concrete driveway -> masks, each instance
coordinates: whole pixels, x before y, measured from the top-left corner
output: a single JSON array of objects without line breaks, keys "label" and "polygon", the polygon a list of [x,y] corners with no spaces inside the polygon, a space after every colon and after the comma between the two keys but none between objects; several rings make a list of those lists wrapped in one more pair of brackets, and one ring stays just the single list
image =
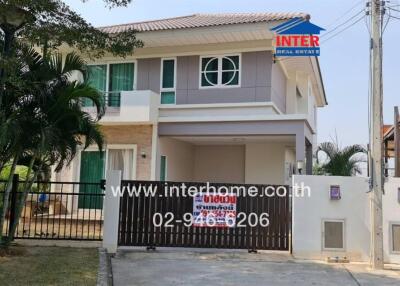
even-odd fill
[{"label": "concrete driveway", "polygon": [[150,286],[157,285],[166,286],[189,285],[193,286],[218,285],[238,286],[267,285],[338,285],[343,286],[372,285],[400,285],[400,270],[387,270],[380,272],[370,272],[365,264],[329,264],[294,260],[290,255],[284,253],[268,252],[263,252],[256,254],[249,254],[245,251],[188,249],[180,248],[160,248],[153,252],[148,252],[142,249],[120,250],[112,260],[112,267],[114,286],[127,285],[146,285]]}]

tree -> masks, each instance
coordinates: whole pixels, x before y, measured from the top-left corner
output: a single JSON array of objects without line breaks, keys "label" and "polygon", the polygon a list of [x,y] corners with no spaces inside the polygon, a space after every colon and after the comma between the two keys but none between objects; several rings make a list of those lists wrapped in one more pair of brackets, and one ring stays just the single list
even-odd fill
[{"label": "tree", "polygon": [[[357,156],[366,153],[366,149],[360,145],[354,145],[348,146],[342,149],[338,145],[337,143],[327,142],[320,144],[317,150],[316,154],[317,160],[317,164],[313,170],[319,174],[324,174],[334,176],[351,176],[362,173],[359,167],[359,163],[366,161],[362,156]],[[319,156],[321,152],[327,156],[326,161],[320,164],[319,160]]]},{"label": "tree", "polygon": [[[82,83],[67,81],[72,72],[80,72],[85,78],[85,64],[76,54],[68,54],[63,66],[61,56],[56,53],[61,45],[67,45],[83,54],[92,58],[98,58],[107,53],[123,57],[132,54],[135,48],[144,46],[142,42],[136,39],[136,32],[132,30],[117,34],[110,35],[92,26],[60,0],[0,0],[0,94],[0,174],[5,167],[9,175],[0,220],[0,241],[2,241],[2,232],[11,186],[12,178],[19,164],[27,165],[27,172],[23,186],[23,198],[18,202],[17,222],[27,194],[38,175],[46,173],[51,165],[56,165],[56,170],[60,169],[74,158],[79,146],[85,148],[94,142],[102,151],[102,136],[96,123],[105,111],[102,96],[96,90]],[[93,118],[88,114],[82,111],[80,102],[84,97],[92,100],[97,109],[97,117]],[[132,0],[102,0],[109,7],[127,6]],[[33,45],[41,48],[42,56],[30,48],[24,45]]]},{"label": "tree", "polygon": [[[124,57],[133,53],[135,48],[144,46],[142,42],[136,38],[136,31],[132,30],[116,34],[111,35],[95,28],[78,14],[69,8],[66,4],[59,0],[0,0],[0,16],[4,18],[11,9],[21,9],[29,13],[33,17],[28,17],[22,27],[17,31],[17,36],[34,45],[41,47],[44,55],[56,51],[62,45],[67,45],[76,49],[82,53],[91,57],[101,57],[107,52],[111,53],[116,56],[120,56]],[[108,7],[127,6],[132,0],[103,0]]]},{"label": "tree", "polygon": [[[23,184],[23,194],[17,205],[16,222],[11,229],[6,244],[13,238],[27,195],[38,175],[50,166],[55,165],[55,170],[58,171],[73,160],[79,148],[86,149],[89,145],[96,144],[102,151],[103,139],[97,122],[104,113],[104,104],[102,94],[87,84],[76,81],[69,81],[72,73],[79,73],[86,77],[85,63],[80,57],[73,53],[66,55],[64,65],[61,55],[56,55],[44,58],[32,49],[24,48],[19,55],[18,74],[14,75],[18,80],[18,86],[13,86],[10,82],[8,90],[14,91],[5,93],[4,101],[0,111],[0,117],[13,118],[13,122],[7,121],[0,123],[1,137],[0,151],[6,150],[9,145],[15,146],[6,156],[11,157],[13,167],[21,162],[28,167],[26,178]],[[97,116],[94,117],[81,109],[81,103],[84,98],[92,101],[97,109]],[[5,195],[3,209],[0,220],[0,228],[4,223],[11,183],[9,183]],[[11,168],[9,182],[15,171]]]},{"label": "tree", "polygon": [[[111,35],[93,27],[60,0],[0,0],[0,46],[1,50],[0,67],[0,174],[5,167],[9,175],[0,218],[0,230],[3,229],[12,179],[19,163],[28,167],[23,186],[23,195],[18,204],[17,211],[17,222],[25,202],[26,196],[38,175],[48,173],[50,166],[55,165],[57,171],[71,162],[81,145],[84,149],[91,144],[97,144],[102,151],[102,135],[97,124],[104,111],[104,104],[101,93],[83,83],[69,81],[71,74],[78,71],[85,78],[85,63],[75,54],[68,54],[63,65],[62,56],[56,53],[60,46],[66,45],[91,58],[98,58],[107,53],[123,57],[132,54],[135,48],[144,46],[142,42],[136,39],[136,32],[131,30]],[[95,118],[81,110],[81,102],[83,98],[91,99],[97,108],[97,117]],[[127,6],[132,0],[102,0],[107,7]],[[30,48],[25,45],[33,45],[41,48],[42,56]],[[14,224],[7,244],[12,238],[17,224]],[[3,235],[0,231],[0,242]]]}]

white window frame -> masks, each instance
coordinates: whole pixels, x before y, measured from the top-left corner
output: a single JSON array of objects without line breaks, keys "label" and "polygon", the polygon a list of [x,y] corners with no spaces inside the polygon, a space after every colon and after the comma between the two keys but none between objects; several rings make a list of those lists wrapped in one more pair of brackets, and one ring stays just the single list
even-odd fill
[{"label": "white window frame", "polygon": [[[208,55],[204,55],[200,56],[199,63],[199,89],[203,89],[228,88],[239,88],[241,87],[242,65],[242,54],[240,53],[236,53],[234,54],[230,54]],[[238,84],[236,85],[223,85],[222,82],[222,59],[225,57],[229,57],[231,56],[238,56],[239,58],[239,66],[238,70],[239,74],[238,79]],[[218,60],[218,68],[217,72],[218,74],[217,85],[211,86],[202,86],[202,77],[203,73],[202,68],[202,60],[205,58],[217,58]]]},{"label": "white window frame", "polygon": [[[321,246],[323,251],[337,251],[342,252],[346,250],[346,220],[344,219],[333,219],[323,218],[321,221],[321,235]],[[342,236],[343,244],[343,248],[329,248],[325,247],[325,222],[338,222],[342,223],[343,227],[343,238]]]},{"label": "white window frame", "polygon": [[137,69],[138,63],[137,65],[137,60],[130,60],[126,61],[123,60],[119,61],[109,61],[93,62],[86,65],[89,66],[93,66],[102,65],[106,65],[106,90],[102,92],[109,93],[109,85],[110,69],[110,65],[115,64],[129,63],[133,63],[134,65],[134,71],[133,86],[133,90],[136,90],[137,86]]},{"label": "white window frame", "polygon": [[389,252],[392,254],[396,254],[396,255],[400,254],[400,251],[395,251],[394,249],[393,232],[393,225],[397,225],[400,226],[400,221],[391,221],[393,222],[389,222]]},{"label": "white window frame", "polygon": [[[176,103],[176,95],[177,77],[177,58],[175,57],[171,57],[167,58],[161,58],[160,80],[160,105],[161,103],[161,93],[164,92],[175,92],[175,103],[171,104],[161,104],[164,105],[175,105]],[[166,61],[167,60],[173,60],[174,62],[174,84],[173,88],[163,88],[162,83],[163,85],[163,73],[164,61]]]},{"label": "white window frame", "polygon": [[[108,152],[111,148],[112,149],[133,150],[133,158],[132,175],[132,179],[135,180],[137,176],[136,174],[137,172],[137,144],[108,144],[104,146],[103,150],[105,156],[104,167],[104,178],[106,175],[108,163],[108,156],[109,156]],[[77,158],[77,166],[75,174],[75,181],[80,181],[81,156],[82,151],[83,152],[93,152],[100,151],[97,146],[98,145],[90,145],[89,147],[84,150],[83,149],[79,150]]]}]

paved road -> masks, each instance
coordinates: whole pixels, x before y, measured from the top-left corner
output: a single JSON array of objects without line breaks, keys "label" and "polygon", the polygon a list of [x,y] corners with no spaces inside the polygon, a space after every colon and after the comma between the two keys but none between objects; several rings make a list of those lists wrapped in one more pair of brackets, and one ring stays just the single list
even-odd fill
[{"label": "paved road", "polygon": [[244,251],[198,250],[182,249],[161,249],[154,252],[147,252],[140,249],[130,250],[120,250],[112,262],[113,277],[115,286],[129,285],[136,286],[142,285],[151,286],[155,285],[168,286],[189,285],[193,286],[218,285],[236,286],[269,285],[273,286],[286,285],[338,285],[343,286],[372,285],[400,285],[400,271],[384,271],[377,273],[368,271],[365,265],[356,264],[336,265],[312,262],[305,262],[294,260],[290,255],[279,253],[267,253],[249,254]]}]

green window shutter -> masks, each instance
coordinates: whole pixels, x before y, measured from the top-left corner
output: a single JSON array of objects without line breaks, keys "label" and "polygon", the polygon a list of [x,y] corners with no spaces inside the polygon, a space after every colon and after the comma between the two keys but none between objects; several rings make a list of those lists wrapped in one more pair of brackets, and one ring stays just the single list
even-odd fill
[{"label": "green window shutter", "polygon": [[134,63],[123,63],[119,64],[110,64],[109,87],[108,102],[108,106],[120,106],[120,91],[129,91],[133,90],[134,78]]},{"label": "green window shutter", "polygon": [[175,92],[171,91],[173,92],[161,92],[161,104],[175,104]]},{"label": "green window shutter", "polygon": [[[95,88],[101,92],[105,92],[106,90],[106,82],[107,66],[105,65],[90,65],[87,67],[88,73],[87,82],[91,87]],[[84,99],[83,103],[83,106],[93,106],[92,100],[88,99]]]},{"label": "green window shutter", "polygon": [[162,83],[162,88],[174,88],[175,84],[174,82],[175,70],[175,60],[163,60],[163,69],[162,76],[163,74]]},{"label": "green window shutter", "polygon": [[160,165],[160,181],[166,181],[167,164],[167,157],[165,156],[161,156]]}]

